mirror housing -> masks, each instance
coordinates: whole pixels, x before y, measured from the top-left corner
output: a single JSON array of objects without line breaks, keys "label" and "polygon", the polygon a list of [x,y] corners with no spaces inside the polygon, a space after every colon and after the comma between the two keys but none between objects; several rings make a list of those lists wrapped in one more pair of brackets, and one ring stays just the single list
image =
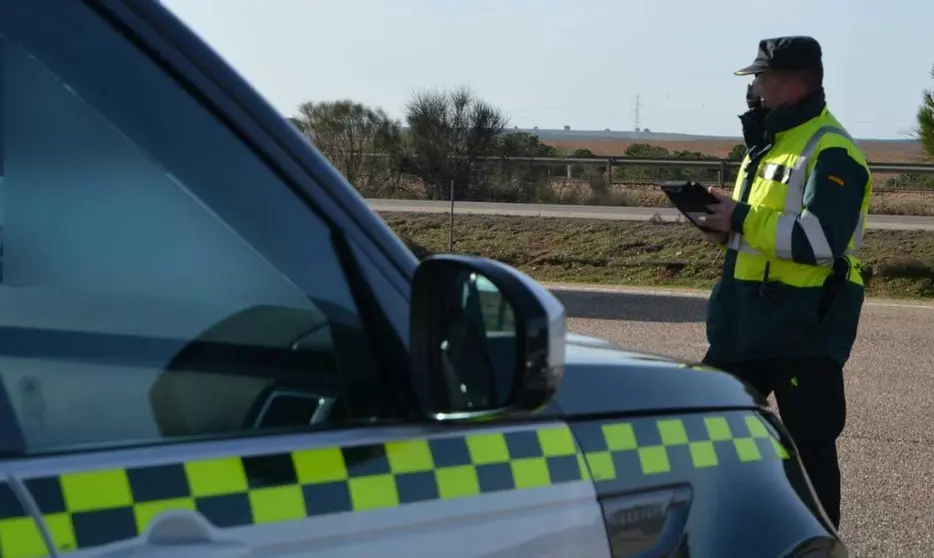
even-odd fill
[{"label": "mirror housing", "polygon": [[530,413],[548,404],[558,389],[564,372],[567,327],[565,308],[552,293],[523,273],[499,261],[473,256],[445,254],[425,258],[416,270],[413,282],[410,327],[413,384],[423,412],[434,420],[454,420]]}]

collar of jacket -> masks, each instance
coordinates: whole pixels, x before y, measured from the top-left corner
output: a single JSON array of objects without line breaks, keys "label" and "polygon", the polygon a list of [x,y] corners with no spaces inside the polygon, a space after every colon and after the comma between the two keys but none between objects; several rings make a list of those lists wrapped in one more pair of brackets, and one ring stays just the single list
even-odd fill
[{"label": "collar of jacket", "polygon": [[770,111],[764,120],[766,136],[772,138],[777,134],[798,126],[820,115],[826,105],[824,90],[822,88],[796,104],[777,108]]},{"label": "collar of jacket", "polygon": [[740,116],[746,145],[751,149],[762,146],[771,145],[774,141],[775,135],[798,126],[820,115],[826,106],[825,92],[822,88],[796,104],[769,110],[761,108],[752,109]]}]

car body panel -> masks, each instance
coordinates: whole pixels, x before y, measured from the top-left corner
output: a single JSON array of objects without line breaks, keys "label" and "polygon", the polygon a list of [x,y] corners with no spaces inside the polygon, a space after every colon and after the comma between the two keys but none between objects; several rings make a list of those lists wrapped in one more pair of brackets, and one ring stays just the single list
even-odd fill
[{"label": "car body panel", "polygon": [[607,341],[579,335],[569,335],[566,352],[565,372],[560,389],[551,404],[541,411],[543,415],[568,417],[611,414],[650,413],[696,409],[743,408],[748,409],[768,406],[766,400],[747,384],[724,372],[705,366],[661,356],[635,352],[623,349]]},{"label": "car body panel", "polygon": [[[800,542],[802,537],[827,537],[827,530],[809,486],[800,473],[801,469],[793,448],[784,444],[780,434],[756,411],[726,410],[654,415],[626,418],[575,421],[570,425],[589,465],[599,498],[610,498],[620,494],[637,494],[661,487],[685,486],[688,490],[690,511],[685,526],[684,556],[778,556]],[[754,525],[769,526],[762,529],[748,528]]]},{"label": "car body panel", "polygon": [[[74,557],[95,556],[105,549],[114,556],[161,551],[210,553],[241,549],[263,557],[392,555],[477,557],[484,556],[542,556],[543,544],[558,555],[604,558],[609,557],[600,509],[582,456],[565,424],[554,422],[525,425],[447,428],[371,428],[121,450],[32,459],[4,464],[12,482],[32,498],[58,553]],[[26,556],[23,543],[7,556]],[[182,536],[181,526],[195,533]]]}]

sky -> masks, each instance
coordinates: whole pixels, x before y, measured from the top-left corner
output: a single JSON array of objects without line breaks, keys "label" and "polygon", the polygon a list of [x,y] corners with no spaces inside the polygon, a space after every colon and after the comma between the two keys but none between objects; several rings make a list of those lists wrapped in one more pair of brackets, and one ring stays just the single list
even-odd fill
[{"label": "sky", "polygon": [[731,0],[423,0],[162,0],[285,116],[292,116],[301,102],[351,99],[386,110],[391,117],[404,121],[405,105],[417,91],[467,86],[482,99],[502,109],[511,127],[634,130],[637,94],[640,126],[658,132],[735,136],[741,133],[737,115],[745,109],[745,90],[751,78],[734,76],[731,72],[752,62],[760,38],[807,34],[822,42],[828,107],[850,132],[858,138],[903,139],[911,135],[923,89],[934,88],[934,52],[930,40],[934,3],[921,0],[787,0],[772,3]]}]

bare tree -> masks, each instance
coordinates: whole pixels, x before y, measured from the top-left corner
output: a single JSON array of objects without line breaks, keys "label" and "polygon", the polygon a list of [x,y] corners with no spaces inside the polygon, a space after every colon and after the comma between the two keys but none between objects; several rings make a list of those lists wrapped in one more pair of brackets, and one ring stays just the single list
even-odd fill
[{"label": "bare tree", "polygon": [[495,107],[477,98],[464,86],[452,92],[429,91],[416,93],[407,105],[406,118],[408,125],[411,152],[405,163],[405,170],[423,180],[428,199],[447,199],[451,182],[454,182],[454,194],[457,199],[467,199],[470,190],[472,173],[478,160],[490,153],[495,140],[508,124],[507,118]]},{"label": "bare tree", "polygon": [[398,161],[403,149],[401,123],[392,120],[381,108],[374,109],[347,99],[338,101],[306,102],[299,106],[297,115],[289,119],[326,156],[351,184],[366,195],[378,195],[388,187],[399,185]]}]

